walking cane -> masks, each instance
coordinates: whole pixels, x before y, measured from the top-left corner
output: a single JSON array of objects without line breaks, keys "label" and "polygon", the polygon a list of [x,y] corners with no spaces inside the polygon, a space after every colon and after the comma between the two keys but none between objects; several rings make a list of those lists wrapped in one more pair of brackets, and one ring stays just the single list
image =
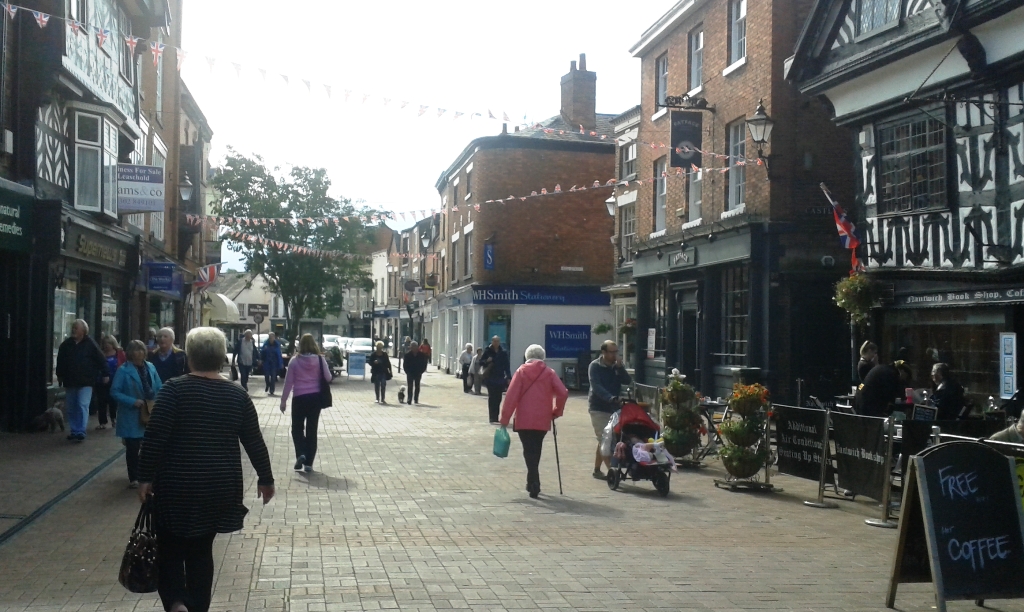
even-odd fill
[{"label": "walking cane", "polygon": [[560,495],[564,495],[562,488],[562,481],[560,471],[560,463],[558,450],[557,437],[557,428],[554,420],[552,420],[552,430],[553,434],[556,457],[556,466],[558,475]]}]

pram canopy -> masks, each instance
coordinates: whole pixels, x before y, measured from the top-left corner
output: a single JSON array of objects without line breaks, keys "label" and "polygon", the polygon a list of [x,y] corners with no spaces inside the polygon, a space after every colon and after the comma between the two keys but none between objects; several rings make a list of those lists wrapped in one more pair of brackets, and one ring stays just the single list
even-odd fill
[{"label": "pram canopy", "polygon": [[654,431],[659,431],[660,427],[650,417],[642,407],[635,403],[624,403],[621,409],[618,422],[614,429],[615,433],[620,434],[624,426],[637,425],[648,428]]}]

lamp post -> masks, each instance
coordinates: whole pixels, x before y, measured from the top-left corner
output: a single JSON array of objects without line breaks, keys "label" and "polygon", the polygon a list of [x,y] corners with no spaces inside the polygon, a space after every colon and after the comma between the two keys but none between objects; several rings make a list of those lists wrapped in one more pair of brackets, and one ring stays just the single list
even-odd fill
[{"label": "lamp post", "polygon": [[753,115],[747,119],[746,123],[753,142],[757,144],[758,148],[758,159],[764,162],[766,170],[766,180],[771,180],[769,162],[768,158],[763,153],[763,147],[770,139],[774,124],[774,120],[768,116],[763,105],[763,99],[760,99],[757,107]]},{"label": "lamp post", "polygon": [[191,200],[193,192],[193,185],[190,180],[187,172],[184,172],[182,181],[179,184],[179,194],[183,202],[188,202]]},{"label": "lamp post", "polygon": [[616,208],[616,197],[612,196],[605,200],[606,207],[610,216],[614,217]]}]

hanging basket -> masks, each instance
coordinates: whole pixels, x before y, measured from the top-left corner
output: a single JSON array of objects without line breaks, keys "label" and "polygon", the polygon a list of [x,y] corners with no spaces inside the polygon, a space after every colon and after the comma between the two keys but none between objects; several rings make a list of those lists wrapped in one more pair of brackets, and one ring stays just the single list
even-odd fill
[{"label": "hanging basket", "polygon": [[755,445],[761,438],[763,434],[761,419],[755,418],[748,418],[741,420],[735,420],[723,422],[719,427],[719,431],[726,440],[733,445],[741,447],[747,447]]},{"label": "hanging basket", "polygon": [[721,456],[723,464],[730,475],[738,479],[744,479],[752,477],[764,467],[767,456],[767,452],[763,449],[756,450],[749,448],[734,446],[723,449]]},{"label": "hanging basket", "polygon": [[664,436],[664,442],[666,450],[675,457],[681,457],[690,453],[697,445],[699,441],[699,433],[696,431],[679,431],[671,429],[666,429]]}]

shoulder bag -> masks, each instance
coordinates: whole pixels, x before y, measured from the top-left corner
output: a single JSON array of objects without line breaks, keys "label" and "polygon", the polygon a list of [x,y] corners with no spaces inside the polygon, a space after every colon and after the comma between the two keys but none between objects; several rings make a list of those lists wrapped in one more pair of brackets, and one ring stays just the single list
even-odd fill
[{"label": "shoulder bag", "polygon": [[333,400],[329,381],[323,372],[323,367],[326,363],[322,356],[318,358],[318,367],[320,371],[320,391],[319,389],[320,405],[321,408],[328,408],[332,406]]},{"label": "shoulder bag", "polygon": [[144,403],[139,409],[139,420],[140,424],[143,428],[147,427],[155,404],[155,400],[150,400],[145,398],[145,394],[143,388],[133,379],[132,381],[138,390],[139,394],[139,399]]},{"label": "shoulder bag", "polygon": [[157,591],[158,581],[157,550],[157,538],[154,530],[153,509],[153,500],[150,496],[142,505],[123,556],[118,578],[119,583],[132,593],[151,593]]}]

